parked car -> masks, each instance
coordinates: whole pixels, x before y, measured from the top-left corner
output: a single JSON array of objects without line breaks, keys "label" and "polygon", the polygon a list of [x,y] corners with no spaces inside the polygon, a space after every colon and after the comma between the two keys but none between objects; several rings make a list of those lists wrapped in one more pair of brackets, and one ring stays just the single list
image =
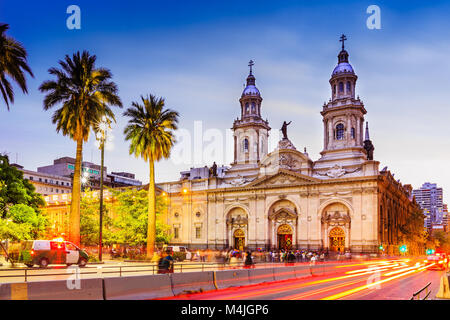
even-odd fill
[{"label": "parked car", "polygon": [[[171,250],[169,251],[171,251],[173,255],[175,260],[181,261],[186,260],[191,260],[193,255],[191,254],[193,253],[189,252],[187,248],[183,246],[176,246],[164,245],[163,247],[163,251]],[[179,253],[181,254],[176,254]]]},{"label": "parked car", "polygon": [[33,240],[23,241],[10,247],[9,253],[14,259],[15,261],[24,263],[26,266],[31,267],[38,264],[41,267],[46,267],[50,264],[64,264],[68,265],[77,264],[82,268],[86,265],[89,258],[88,254],[71,242],[60,239],[53,240]]}]

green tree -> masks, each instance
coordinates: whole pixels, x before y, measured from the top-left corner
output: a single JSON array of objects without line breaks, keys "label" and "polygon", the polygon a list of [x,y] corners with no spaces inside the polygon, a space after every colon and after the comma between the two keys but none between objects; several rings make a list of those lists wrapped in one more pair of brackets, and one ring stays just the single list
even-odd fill
[{"label": "green tree", "polygon": [[423,254],[423,251],[427,242],[427,233],[424,229],[424,215],[420,208],[416,208],[410,215],[404,225],[399,226],[400,234],[400,240],[407,245],[409,253],[413,255],[419,255]]},{"label": "green tree", "polygon": [[114,113],[109,106],[123,106],[115,83],[111,81],[112,75],[108,69],[95,67],[96,56],[84,51],[73,54],[72,58],[66,55],[64,61],[59,61],[60,68],[50,68],[49,73],[57,78],[54,80],[44,81],[38,89],[42,92],[48,93],[43,101],[45,111],[58,105],[60,107],[53,113],[52,121],[56,126],[56,131],[68,136],[76,142],[76,159],[72,187],[72,198],[70,212],[70,240],[79,246],[80,242],[80,210],[81,188],[81,171],[83,142],[87,141],[94,124],[100,122],[103,116],[115,121]]},{"label": "green tree", "polygon": [[154,163],[164,158],[169,158],[171,150],[175,142],[173,131],[177,129],[178,117],[179,113],[170,109],[165,109],[165,104],[164,99],[150,95],[145,98],[141,95],[141,103],[137,102],[133,102],[131,107],[124,112],[124,115],[130,118],[124,131],[125,139],[131,141],[129,149],[129,153],[142,158],[149,163],[150,170],[148,197],[148,214],[147,218],[148,222],[147,229],[147,258],[153,255],[156,237],[156,203]]},{"label": "green tree", "polygon": [[9,104],[14,102],[14,92],[10,80],[12,80],[19,86],[23,93],[27,93],[27,85],[25,76],[25,72],[29,73],[33,78],[34,76],[27,62],[27,53],[23,45],[13,38],[6,35],[6,31],[10,28],[8,24],[0,24],[0,91],[6,104],[8,111],[9,109]]},{"label": "green tree", "polygon": [[[128,190],[124,192],[115,192],[115,201],[112,209],[114,218],[113,219],[107,242],[110,244],[114,243],[136,245],[143,245],[147,242],[148,222],[148,193],[144,190]],[[164,197],[158,196],[156,199],[156,209],[155,214],[156,218],[155,239],[157,243],[167,243],[171,240],[170,230],[170,226],[161,221],[161,217],[167,209]]]},{"label": "green tree", "polygon": [[24,204],[16,204],[11,206],[4,221],[3,228],[3,232],[10,233],[6,238],[17,240],[28,240],[37,239],[44,236],[46,233],[46,227],[48,223],[47,218],[31,207]]},{"label": "green tree", "polygon": [[39,208],[45,205],[45,202],[41,195],[35,192],[35,187],[27,180],[23,178],[23,172],[10,165],[9,160],[7,155],[0,155],[0,218],[6,218],[8,212],[10,207],[16,204],[23,204],[28,206],[37,212],[39,212]]},{"label": "green tree", "polygon": [[450,251],[450,235],[442,230],[437,230],[432,233],[431,237],[433,240],[435,244],[436,248],[438,248],[442,250],[447,252]]},{"label": "green tree", "polygon": [[[89,246],[97,245],[99,240],[99,199],[94,196],[94,191],[89,190],[85,190],[84,195],[81,200],[81,204],[80,209],[81,209],[80,220],[80,241],[82,245]],[[103,233],[103,238],[107,241],[110,234],[108,230],[111,225],[111,219],[109,215],[111,203],[106,203],[104,208]]]}]

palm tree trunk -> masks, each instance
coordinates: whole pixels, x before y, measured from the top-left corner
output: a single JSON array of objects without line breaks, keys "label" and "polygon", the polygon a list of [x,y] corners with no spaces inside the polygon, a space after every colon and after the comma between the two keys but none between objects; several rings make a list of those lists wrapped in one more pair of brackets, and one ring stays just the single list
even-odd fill
[{"label": "palm tree trunk", "polygon": [[81,188],[81,175],[82,153],[83,141],[80,137],[77,141],[76,157],[75,166],[72,184],[72,195],[70,211],[70,240],[79,247],[80,243],[80,210]]},{"label": "palm tree trunk", "polygon": [[150,164],[150,177],[148,195],[148,219],[147,242],[147,258],[152,258],[154,251],[155,242],[156,234],[156,202],[155,187],[154,166],[154,162],[151,158],[149,162]]}]

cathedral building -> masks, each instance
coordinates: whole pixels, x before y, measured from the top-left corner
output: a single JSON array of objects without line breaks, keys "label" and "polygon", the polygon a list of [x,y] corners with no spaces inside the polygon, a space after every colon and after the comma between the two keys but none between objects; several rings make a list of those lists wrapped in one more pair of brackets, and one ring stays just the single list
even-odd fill
[{"label": "cathedral building", "polygon": [[182,173],[178,181],[159,183],[158,187],[163,190],[167,201],[167,211],[164,215],[165,222],[171,226],[173,235],[172,244],[196,248],[220,249],[233,247],[239,249],[302,249],[374,253],[379,252],[381,246],[390,253],[396,253],[400,244],[399,228],[407,223],[408,215],[418,207],[412,196],[412,187],[395,180],[387,169],[379,170],[379,162],[374,159],[374,147],[370,139],[368,125],[364,118],[367,111],[362,101],[355,95],[358,77],[349,61],[349,54],[345,49],[343,36],[337,64],[331,74],[330,80],[331,98],[322,108],[323,136],[323,148],[320,158],[314,161],[306,152],[300,152],[288,138],[287,129],[290,123],[284,122],[281,130],[283,134],[275,150],[268,150],[268,140],[271,128],[268,121],[262,118],[263,102],[262,94],[257,87],[251,60],[247,84],[239,100],[240,117],[234,121],[232,128],[234,135],[234,159],[230,166],[197,168]]}]

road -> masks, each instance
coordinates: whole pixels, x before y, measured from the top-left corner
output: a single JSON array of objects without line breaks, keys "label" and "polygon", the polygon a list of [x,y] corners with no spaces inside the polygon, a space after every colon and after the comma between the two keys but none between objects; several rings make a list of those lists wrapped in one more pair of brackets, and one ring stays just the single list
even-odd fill
[{"label": "road", "polygon": [[424,263],[406,259],[388,260],[372,262],[351,262],[335,267],[337,272],[330,276],[311,277],[304,279],[288,280],[212,291],[203,293],[184,295],[167,299],[212,300],[335,300],[339,299],[362,300],[410,300],[413,294],[431,282],[429,299],[434,299],[439,288],[440,278],[444,271],[434,271],[428,270]]}]

